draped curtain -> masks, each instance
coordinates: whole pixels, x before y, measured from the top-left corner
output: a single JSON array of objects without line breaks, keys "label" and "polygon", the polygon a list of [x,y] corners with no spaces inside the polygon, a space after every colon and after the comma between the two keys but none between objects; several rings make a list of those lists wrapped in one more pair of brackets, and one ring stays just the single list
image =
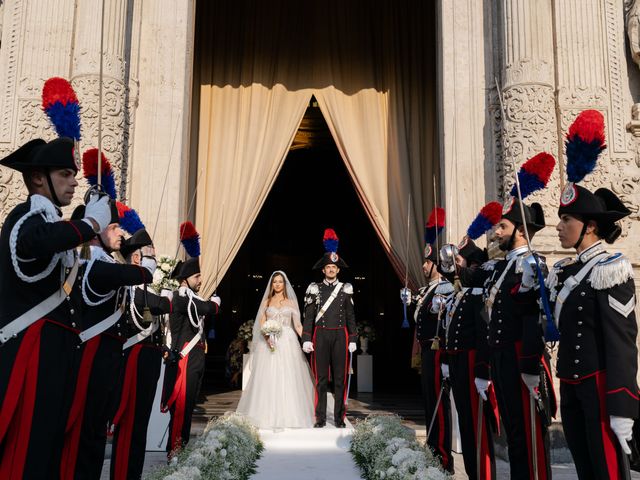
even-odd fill
[{"label": "draped curtain", "polygon": [[[295,2],[284,0],[267,2],[240,0],[235,2],[209,1],[198,2],[194,104],[197,114],[197,197],[196,222],[203,239],[202,267],[206,292],[212,291],[223,276],[246,237],[279,172],[311,95],[316,97],[362,203],[398,275],[404,279],[407,264],[410,284],[414,287],[421,282],[422,242],[425,214],[433,205],[432,183],[437,171],[434,30],[427,28],[436,10],[426,2],[404,0]],[[406,223],[411,200],[409,231]]]}]

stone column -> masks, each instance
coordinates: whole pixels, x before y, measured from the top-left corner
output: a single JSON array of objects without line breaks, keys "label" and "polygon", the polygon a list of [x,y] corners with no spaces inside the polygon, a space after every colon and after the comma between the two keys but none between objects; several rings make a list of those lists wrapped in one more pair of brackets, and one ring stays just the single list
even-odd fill
[{"label": "stone column", "polygon": [[491,131],[485,128],[487,115],[486,94],[486,78],[491,78],[493,42],[490,34],[486,35],[485,26],[491,19],[491,9],[482,2],[470,2],[466,0],[440,0],[437,5],[438,25],[438,70],[440,74],[438,81],[439,123],[441,170],[441,177],[437,183],[438,195],[447,212],[447,230],[445,237],[447,241],[457,243],[466,232],[467,228],[480,208],[494,195],[495,185],[493,170],[484,167],[492,156],[491,149],[484,147],[491,144]]},{"label": "stone column", "polygon": [[[497,147],[501,155],[496,155],[499,193],[504,200],[515,181],[514,171],[524,162],[539,152],[546,151],[558,157],[558,136],[554,94],[555,80],[553,32],[553,20],[551,0],[501,0],[497,5],[496,17],[498,22],[497,34],[500,52],[498,76],[504,111],[500,107],[497,95],[493,96],[494,117],[499,123],[500,137]],[[544,206],[548,224],[552,224],[555,217],[554,206],[559,195],[559,174],[557,168],[548,188],[527,198],[526,203],[538,201]],[[544,229],[534,240],[535,247],[541,250],[552,248],[555,236],[551,229]]]},{"label": "stone column", "polygon": [[[600,156],[596,170],[586,177],[584,184],[589,188],[607,187],[617,193],[634,213],[623,221],[623,237],[610,249],[621,250],[637,265],[640,261],[640,256],[635,239],[640,232],[638,223],[640,198],[640,137],[634,137],[634,122],[638,109],[634,109],[631,89],[633,82],[627,70],[628,61],[625,57],[625,33],[624,10],[620,2],[615,0],[556,0],[556,16],[558,51],[558,108],[561,117],[562,131],[566,130],[579,112],[585,109],[597,109],[604,114],[607,147]],[[635,51],[633,44],[630,53]]]},{"label": "stone column", "polygon": [[[74,0],[50,0],[34,2],[8,0],[3,2],[2,33],[0,53],[0,136],[0,159],[21,145],[34,138],[39,137],[50,140],[56,137],[55,133],[41,107],[41,92],[45,79],[54,76],[68,77],[70,72],[70,57],[73,46]],[[27,195],[19,173],[0,167],[0,225],[10,210]]]},{"label": "stone column", "polygon": [[[131,63],[139,62],[137,77],[140,87],[136,112],[136,124],[135,135],[132,139],[132,156],[128,172],[131,204],[138,210],[150,233],[155,233],[154,240],[158,254],[174,256],[178,240],[178,226],[186,217],[193,190],[188,192],[189,156],[190,152],[193,58],[195,15],[195,0],[156,0],[143,2],[139,20],[139,37],[132,36],[133,49]],[[194,140],[197,144],[197,132]]]},{"label": "stone column", "polygon": [[[125,43],[128,20],[127,0],[83,0],[76,3],[75,32],[71,82],[78,96],[82,110],[82,150],[98,146],[98,134],[102,140],[102,150],[114,168],[116,187],[120,199],[125,200],[126,187],[121,172],[126,170],[125,146],[128,140],[127,107],[127,86],[125,82]],[[102,9],[103,1],[105,5],[104,12],[103,53],[102,120],[101,132],[98,132],[101,39]]]}]

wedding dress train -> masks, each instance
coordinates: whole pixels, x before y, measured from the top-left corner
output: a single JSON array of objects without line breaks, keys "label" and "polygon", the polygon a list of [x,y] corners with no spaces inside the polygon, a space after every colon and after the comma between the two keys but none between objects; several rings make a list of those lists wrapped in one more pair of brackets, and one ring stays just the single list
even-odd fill
[{"label": "wedding dress train", "polygon": [[294,327],[300,325],[300,314],[296,304],[291,301],[280,308],[269,306],[264,311],[267,320],[273,320],[282,324],[282,330],[277,339],[274,352],[270,350],[267,342],[261,334],[256,340],[255,333],[250,357],[251,373],[249,381],[237,407],[237,412],[246,416],[258,427],[264,429],[295,428],[311,428],[314,422],[314,387],[310,367],[301,349]]}]

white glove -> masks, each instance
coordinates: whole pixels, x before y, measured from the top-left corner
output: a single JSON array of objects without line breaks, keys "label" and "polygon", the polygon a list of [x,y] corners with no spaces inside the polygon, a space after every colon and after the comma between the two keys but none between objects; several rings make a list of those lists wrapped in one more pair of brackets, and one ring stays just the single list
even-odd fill
[{"label": "white glove", "polygon": [[622,449],[625,454],[630,455],[631,451],[629,446],[627,442],[632,439],[632,431],[634,420],[630,418],[620,417],[611,415],[610,418],[610,426],[613,431],[617,437]]},{"label": "white glove", "polygon": [[487,395],[486,393],[488,389],[491,384],[491,381],[483,378],[475,377],[474,381],[476,389],[478,393],[482,398],[485,401],[487,401]]},{"label": "white glove", "polygon": [[430,312],[431,310],[431,313],[435,314],[441,311],[445,306],[448,298],[441,295],[435,295],[432,300],[431,307]]},{"label": "white glove", "polygon": [[440,263],[441,270],[447,273],[452,273],[455,269],[455,258],[458,253],[457,247],[451,244],[444,244],[439,251]]},{"label": "white glove", "polygon": [[109,197],[105,195],[103,196],[91,195],[90,199],[85,208],[85,214],[83,220],[91,225],[91,221],[88,219],[92,219],[99,225],[99,233],[101,233],[109,226],[111,219],[111,209],[109,203]]},{"label": "white glove", "polygon": [[348,346],[348,351],[351,353],[355,352],[357,350],[357,346],[355,342],[350,342]]},{"label": "white glove", "polygon": [[161,288],[160,296],[168,298],[170,300],[172,300],[173,295],[173,291],[168,289],[163,288],[162,290]]},{"label": "white glove", "polygon": [[441,364],[441,369],[442,375],[444,379],[448,379],[450,375],[449,370],[449,365],[447,364]]},{"label": "white glove", "polygon": [[400,296],[402,303],[406,305],[410,305],[411,303],[412,296],[411,291],[410,289],[405,287],[400,290]]},{"label": "white glove", "polygon": [[303,344],[302,349],[305,353],[310,353],[313,351],[314,351],[313,343],[309,341],[305,341]]},{"label": "white glove", "polygon": [[536,266],[536,258],[531,254],[523,258],[522,265],[523,270],[521,284],[521,291],[527,291],[531,289],[537,283]]},{"label": "white glove", "polygon": [[537,398],[538,394],[536,390],[538,388],[540,380],[539,375],[535,375],[523,373],[522,372],[521,377],[523,381],[533,396]]},{"label": "white glove", "polygon": [[221,298],[217,295],[214,294],[211,298],[211,301],[217,305],[219,308],[221,304]]}]

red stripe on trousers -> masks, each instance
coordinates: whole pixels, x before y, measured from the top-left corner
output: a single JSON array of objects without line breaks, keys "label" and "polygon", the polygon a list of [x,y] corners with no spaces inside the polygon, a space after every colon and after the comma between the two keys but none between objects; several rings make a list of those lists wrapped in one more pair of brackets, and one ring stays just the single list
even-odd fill
[{"label": "red stripe on trousers", "polygon": [[90,376],[94,361],[101,339],[101,334],[87,341],[82,354],[79,372],[71,408],[67,422],[65,432],[60,473],[62,480],[70,480],[74,478],[80,439],[86,402],[87,393]]},{"label": "red stripe on trousers", "polygon": [[349,362],[349,358],[348,345],[349,341],[347,328],[345,326],[344,330],[345,334],[345,365],[343,385],[343,409],[342,420],[344,420],[346,416],[347,393],[347,386],[349,367],[350,367]]},{"label": "red stripe on trousers", "polygon": [[[172,415],[173,423],[169,439],[170,451],[172,451],[177,447],[179,448],[178,442],[181,442],[182,437],[181,433],[184,422],[184,418],[186,406],[186,397],[187,377],[188,361],[190,355],[189,353],[178,362],[178,373],[171,396],[164,407],[164,411],[171,409],[172,406],[175,406]],[[189,343],[185,342],[182,349]]]},{"label": "red stripe on trousers", "polygon": [[[530,393],[528,387],[521,380],[521,390],[522,406],[524,415],[529,467],[531,478],[533,478],[533,465],[531,460],[532,456],[531,433],[530,400]],[[536,434],[538,477],[539,480],[546,480],[547,476],[547,470],[545,449],[542,437],[540,415],[535,414],[536,430]]]},{"label": "red stripe on trousers", "polygon": [[115,465],[115,471],[113,474],[113,480],[126,480],[128,471],[129,456],[135,417],[136,403],[136,394],[138,359],[142,348],[142,344],[138,344],[133,346],[128,358],[125,374],[123,389],[120,406],[114,418],[113,423],[118,432],[117,437],[117,441]]},{"label": "red stripe on trousers", "polygon": [[[445,398],[442,398],[437,411],[437,419],[439,428],[438,437],[438,444],[437,449],[440,453],[444,468],[447,469],[450,464],[450,458],[449,454],[444,447],[445,425],[445,419],[443,403]],[[441,352],[439,349],[435,354],[434,364],[435,368],[434,376],[435,380],[436,392],[440,393],[441,385],[441,367],[440,362]],[[444,391],[442,396],[444,397]]]},{"label": "red stripe on trousers", "polygon": [[[316,411],[319,398],[318,393],[318,382],[316,353],[315,351],[316,343],[316,339],[317,329],[315,329],[312,339],[312,343],[314,348],[312,352],[312,369],[315,381],[314,398],[314,417]],[[318,419],[316,416],[316,422]]]},{"label": "red stripe on trousers", "polygon": [[[474,430],[474,437],[477,442],[478,399],[479,395],[475,386],[475,376],[473,367],[475,364],[476,351],[471,349],[468,353],[468,361],[469,390]],[[491,462],[488,446],[488,434],[487,430],[488,426],[485,416],[482,417],[482,431],[480,457],[482,464],[480,471],[481,477],[479,480],[492,478]]]},{"label": "red stripe on trousers", "polygon": [[0,439],[4,438],[4,449],[0,466],[0,479],[22,479],[29,443],[34,408],[38,374],[41,332],[46,320],[42,319],[30,326],[26,331],[19,348],[10,376],[8,388],[4,398],[0,418]]},{"label": "red stripe on trousers", "polygon": [[600,424],[603,444],[605,456],[607,460],[607,466],[610,478],[613,479],[619,478],[620,468],[618,464],[617,447],[618,441],[610,426],[609,419],[609,415],[606,410],[606,373],[603,371],[597,373],[595,376],[599,400],[600,418]]}]

